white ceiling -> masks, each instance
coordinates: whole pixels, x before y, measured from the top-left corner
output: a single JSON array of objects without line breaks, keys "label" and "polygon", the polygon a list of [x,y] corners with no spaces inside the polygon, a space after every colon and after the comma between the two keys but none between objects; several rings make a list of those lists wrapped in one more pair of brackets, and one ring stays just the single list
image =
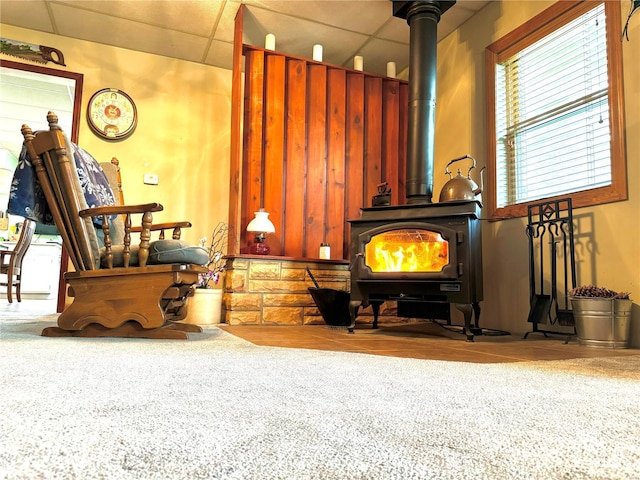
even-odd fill
[{"label": "white ceiling", "polygon": [[[273,33],[276,38],[276,50],[297,56],[311,58],[314,44],[323,44],[323,61],[352,68],[354,55],[364,56],[364,71],[384,75],[387,61],[396,61],[398,73],[408,66],[409,28],[404,20],[392,16],[392,1],[383,0],[161,0],[0,0],[0,19],[2,23],[78,39],[231,69],[235,15],[241,3],[247,4],[244,28],[244,43],[263,47],[266,33]],[[438,26],[438,40],[449,34],[489,2],[477,0],[459,0],[456,4],[443,15]]]}]

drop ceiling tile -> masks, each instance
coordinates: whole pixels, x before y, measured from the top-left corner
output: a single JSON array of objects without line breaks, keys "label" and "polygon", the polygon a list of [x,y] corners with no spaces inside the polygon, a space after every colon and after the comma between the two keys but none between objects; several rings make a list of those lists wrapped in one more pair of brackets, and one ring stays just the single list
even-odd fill
[{"label": "drop ceiling tile", "polygon": [[234,39],[235,23],[235,18],[240,7],[241,3],[236,1],[228,1],[225,5],[219,22],[216,30],[214,34],[214,39],[217,40],[232,43]]},{"label": "drop ceiling tile", "polygon": [[219,41],[213,40],[206,56],[204,63],[214,66],[231,70],[233,61],[233,43]]},{"label": "drop ceiling tile", "polygon": [[392,61],[396,62],[396,71],[400,72],[408,66],[409,52],[409,46],[405,44],[384,40],[374,38],[361,49],[357,55],[363,55],[364,71],[378,75],[386,75],[386,63]]},{"label": "drop ceiling tile", "polygon": [[[0,0],[0,20],[7,24],[145,52],[230,68],[235,16],[242,2],[247,5],[243,42],[263,47],[265,34],[273,32],[276,36],[276,50],[310,59],[314,43],[324,45],[324,62],[350,67],[355,54],[365,55],[365,70],[371,69],[372,73],[385,74],[387,58],[396,57],[397,71],[402,72],[402,45],[409,44],[409,29],[405,20],[392,17],[392,6],[390,0],[118,0]],[[441,39],[490,2],[477,0],[458,0],[456,4],[444,14],[438,27],[438,38]],[[25,15],[25,4],[29,4],[29,16]],[[49,19],[50,11],[55,18]]]},{"label": "drop ceiling tile", "polygon": [[0,3],[0,22],[7,24],[30,29],[35,30],[53,33],[54,29],[44,1],[30,1],[28,5],[29,9],[25,8],[25,2],[19,1],[12,1],[2,0]]},{"label": "drop ceiling tile", "polygon": [[310,0],[244,0],[251,10],[268,9],[291,17],[310,20],[319,24],[329,25],[347,30],[371,35],[377,31],[392,14],[392,3],[388,0],[355,0],[349,1],[337,0],[314,1]]},{"label": "drop ceiling tile", "polygon": [[206,37],[210,36],[215,27],[216,21],[224,4],[223,0],[192,0],[186,1],[164,0],[73,0],[75,1],[58,2],[59,4],[129,20]]},{"label": "drop ceiling tile", "polygon": [[263,47],[265,35],[272,32],[276,38],[276,50],[296,56],[312,58],[313,44],[323,44],[323,62],[341,65],[352,57],[358,50],[368,40],[368,36],[305,20],[299,19],[265,10],[254,9],[245,12],[245,43]]},{"label": "drop ceiling tile", "polygon": [[392,40],[397,42],[409,44],[410,36],[410,29],[405,19],[394,17],[386,22],[378,32],[376,36],[381,39]]},{"label": "drop ceiling tile", "polygon": [[206,38],[147,25],[141,23],[70,7],[66,5],[51,4],[55,16],[59,34],[61,35],[124,48],[134,49],[139,51],[197,62],[202,62],[208,41]]}]

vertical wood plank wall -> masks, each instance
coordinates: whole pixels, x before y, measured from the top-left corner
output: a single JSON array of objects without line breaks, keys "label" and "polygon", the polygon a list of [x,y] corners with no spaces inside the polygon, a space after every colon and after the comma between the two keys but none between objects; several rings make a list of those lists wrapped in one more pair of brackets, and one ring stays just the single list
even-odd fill
[{"label": "vertical wood plank wall", "polygon": [[324,242],[331,244],[331,259],[349,259],[349,226],[346,220],[359,218],[360,208],[370,206],[379,184],[388,181],[393,205],[404,204],[408,86],[406,82],[377,76],[250,46],[244,44],[245,70],[241,192],[234,200],[240,202],[240,253],[247,253],[253,239],[245,230],[255,211],[265,208],[277,231],[266,238],[272,254],[300,258],[317,258],[320,244]]}]

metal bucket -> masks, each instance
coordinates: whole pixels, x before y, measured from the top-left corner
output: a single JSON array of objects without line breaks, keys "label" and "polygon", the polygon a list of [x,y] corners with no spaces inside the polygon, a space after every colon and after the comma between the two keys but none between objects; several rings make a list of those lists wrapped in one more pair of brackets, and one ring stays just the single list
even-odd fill
[{"label": "metal bucket", "polygon": [[315,288],[309,287],[308,290],[317,306],[326,324],[330,326],[334,326],[347,327],[351,325],[351,319],[349,310],[350,292],[326,288]]},{"label": "metal bucket", "polygon": [[574,298],[571,301],[577,336],[580,344],[587,346],[611,348],[629,348],[630,341],[632,301],[627,299],[593,298]]}]

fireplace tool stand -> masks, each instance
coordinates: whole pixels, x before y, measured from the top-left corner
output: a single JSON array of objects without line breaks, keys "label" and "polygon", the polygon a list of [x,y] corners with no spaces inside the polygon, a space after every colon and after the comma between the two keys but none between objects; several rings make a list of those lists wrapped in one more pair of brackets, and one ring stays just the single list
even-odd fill
[{"label": "fireplace tool stand", "polygon": [[[576,287],[576,274],[572,208],[571,197],[543,203],[533,204],[528,207],[528,223],[526,227],[526,234],[528,238],[529,256],[530,308],[528,320],[532,325],[532,331],[525,333],[523,340],[531,333],[542,333],[546,338],[549,334],[569,336],[565,343],[575,334],[575,326],[572,312],[569,308],[568,290]],[[548,323],[574,327],[573,335],[554,330],[539,329],[539,325]],[[561,287],[564,293],[559,296],[558,273],[562,282]],[[547,260],[545,253],[547,244],[549,249],[549,257]],[[549,267],[548,280],[544,270]]]}]

